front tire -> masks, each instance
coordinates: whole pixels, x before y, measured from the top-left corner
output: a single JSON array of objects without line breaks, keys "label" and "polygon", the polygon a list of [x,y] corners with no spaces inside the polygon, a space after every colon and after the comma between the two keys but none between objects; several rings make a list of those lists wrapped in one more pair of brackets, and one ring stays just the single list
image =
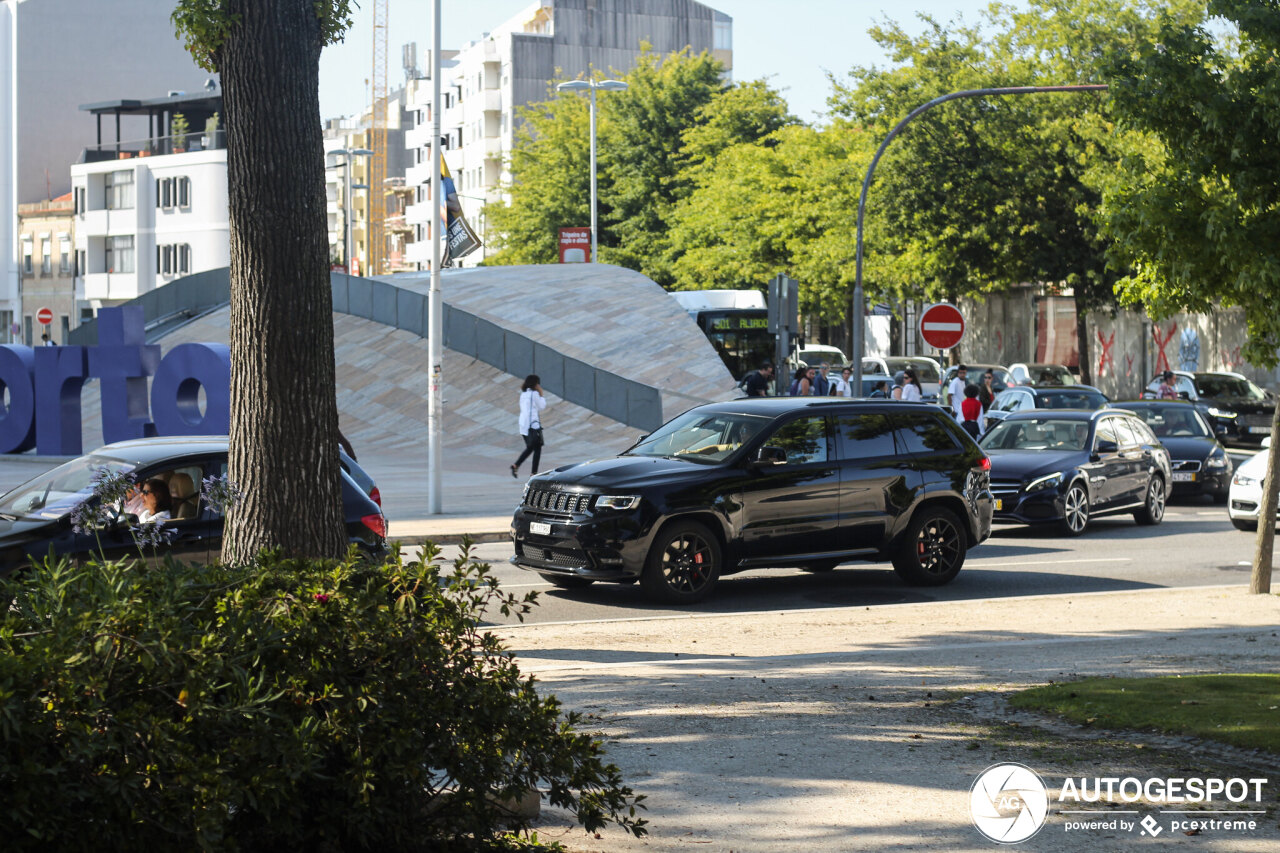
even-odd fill
[{"label": "front tire", "polygon": [[1069,488],[1064,498],[1064,516],[1058,525],[1063,535],[1071,537],[1078,536],[1084,533],[1088,526],[1090,519],[1089,497],[1085,487],[1079,483],[1074,483]]},{"label": "front tire", "polygon": [[961,570],[966,554],[967,537],[959,519],[948,509],[924,507],[915,515],[892,555],[894,571],[910,586],[939,586],[950,582]]},{"label": "front tire", "polygon": [[1145,500],[1142,508],[1134,513],[1134,519],[1140,525],[1155,525],[1160,524],[1164,517],[1166,500],[1166,494],[1163,480],[1158,477],[1152,477],[1147,488]]},{"label": "front tire", "polygon": [[689,604],[703,600],[710,594],[718,581],[722,565],[720,544],[706,527],[696,522],[678,522],[663,529],[655,539],[649,553],[640,580],[641,587],[650,598],[670,603]]}]

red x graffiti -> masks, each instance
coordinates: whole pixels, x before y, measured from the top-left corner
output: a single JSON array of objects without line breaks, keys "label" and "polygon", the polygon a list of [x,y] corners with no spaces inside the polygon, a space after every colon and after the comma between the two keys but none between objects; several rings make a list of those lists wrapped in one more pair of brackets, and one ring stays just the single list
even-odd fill
[{"label": "red x graffiti", "polygon": [[1105,368],[1109,363],[1114,370],[1115,364],[1112,352],[1115,341],[1115,331],[1113,330],[1108,338],[1104,339],[1099,329],[1096,333],[1101,347],[1101,352],[1096,373],[1099,378],[1105,375]]},{"label": "red x graffiti", "polygon": [[1153,338],[1157,348],[1156,365],[1156,371],[1160,372],[1171,368],[1165,349],[1175,336],[1177,329],[1177,322],[1172,322],[1167,334],[1162,335],[1160,328],[1153,323],[1152,330]]},{"label": "red x graffiti", "polygon": [[1126,377],[1131,377],[1133,373],[1133,367],[1135,356],[1130,354],[1125,354],[1126,364]]}]

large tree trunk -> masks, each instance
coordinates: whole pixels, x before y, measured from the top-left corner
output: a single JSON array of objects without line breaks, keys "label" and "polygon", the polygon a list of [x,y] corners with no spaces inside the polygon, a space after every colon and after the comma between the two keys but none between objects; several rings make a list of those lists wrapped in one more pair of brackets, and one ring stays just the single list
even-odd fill
[{"label": "large tree trunk", "polygon": [[280,548],[288,556],[340,557],[346,549],[339,480],[332,305],[329,275],[322,133],[318,105],[318,65],[322,38],[314,0],[231,0],[229,12],[240,16],[219,53],[228,141],[228,180],[230,216],[231,362],[230,478],[242,489],[242,498],[229,513],[223,553],[228,560],[245,561],[264,548]]}]

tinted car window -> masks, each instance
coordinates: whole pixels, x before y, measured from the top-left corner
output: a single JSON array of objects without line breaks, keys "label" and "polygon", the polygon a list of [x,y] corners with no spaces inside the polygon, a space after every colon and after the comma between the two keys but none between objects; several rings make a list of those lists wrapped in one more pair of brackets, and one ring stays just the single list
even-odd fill
[{"label": "tinted car window", "polygon": [[1006,392],[999,395],[994,404],[994,408],[998,411],[1009,412],[1018,410],[1020,402],[1024,396],[1018,392]]},{"label": "tinted car window", "polygon": [[1141,443],[1141,438],[1134,427],[1134,423],[1130,419],[1124,418],[1115,418],[1111,420],[1118,438],[1119,444],[1122,448],[1134,447]]},{"label": "tinted car window", "polygon": [[1070,408],[1077,409],[1095,409],[1102,408],[1108,400],[1101,393],[1082,390],[1071,390],[1038,395],[1038,407],[1058,409]]},{"label": "tinted car window", "polygon": [[767,446],[780,447],[786,451],[788,464],[798,464],[827,461],[829,456],[825,417],[819,416],[799,419],[783,425],[766,441]]},{"label": "tinted car window", "polygon": [[1237,377],[1208,374],[1195,374],[1195,386],[1200,396],[1210,398],[1233,398],[1257,400],[1264,399],[1265,395],[1257,386],[1247,380]]},{"label": "tinted car window", "polygon": [[1118,445],[1119,441],[1113,426],[1113,418],[1105,418],[1098,423],[1095,439],[1095,449],[1102,441],[1108,441]]},{"label": "tinted car window", "polygon": [[[1159,444],[1158,439],[1150,427],[1144,422],[1131,423],[1131,425],[1138,435],[1141,442],[1147,444]],[[1195,422],[1199,423],[1198,417]],[[1203,434],[1208,435],[1207,431]]]},{"label": "tinted car window", "polygon": [[999,422],[982,438],[980,445],[987,449],[1071,450],[1080,451],[1086,448],[1090,425],[1085,421],[1046,417],[1033,419],[1005,420]]},{"label": "tinted car window", "polygon": [[890,416],[882,414],[843,415],[837,422],[837,440],[839,444],[841,459],[858,459],[895,455],[894,433],[895,425]]},{"label": "tinted car window", "polygon": [[902,451],[910,453],[926,453],[956,449],[958,446],[954,437],[948,429],[935,417],[928,415],[905,414],[897,417],[900,427],[896,432]]}]

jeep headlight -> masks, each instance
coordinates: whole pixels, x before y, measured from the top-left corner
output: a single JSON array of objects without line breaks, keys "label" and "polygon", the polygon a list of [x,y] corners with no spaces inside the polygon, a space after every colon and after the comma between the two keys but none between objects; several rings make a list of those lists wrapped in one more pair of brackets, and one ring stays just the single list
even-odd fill
[{"label": "jeep headlight", "polygon": [[601,495],[596,498],[595,505],[595,510],[604,510],[625,511],[634,509],[639,506],[641,499],[639,495]]},{"label": "jeep headlight", "polygon": [[1064,475],[1061,471],[1049,475],[1043,476],[1031,481],[1024,490],[1029,493],[1056,487],[1063,481]]},{"label": "jeep headlight", "polygon": [[1215,418],[1230,419],[1234,419],[1238,417],[1238,413],[1231,411],[1222,409],[1215,407],[1208,407],[1208,413]]}]

